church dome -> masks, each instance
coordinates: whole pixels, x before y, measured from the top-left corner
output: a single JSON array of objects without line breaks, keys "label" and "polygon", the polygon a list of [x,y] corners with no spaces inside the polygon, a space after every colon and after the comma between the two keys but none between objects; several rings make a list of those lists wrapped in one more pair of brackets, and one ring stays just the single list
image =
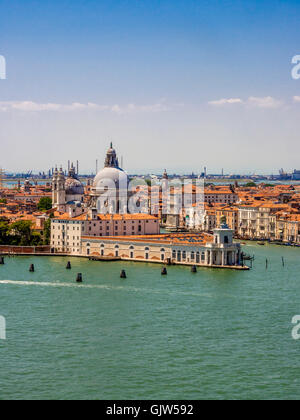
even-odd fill
[{"label": "church dome", "polygon": [[104,167],[103,169],[99,171],[94,180],[93,185],[93,189],[96,194],[101,194],[106,191],[115,189],[119,191],[120,190],[127,190],[128,184],[128,178],[126,173],[119,166],[118,160],[116,152],[111,143],[106,155]]},{"label": "church dome", "polygon": [[84,188],[82,183],[77,179],[72,177],[68,177],[65,182],[65,190],[67,195],[84,195]]},{"label": "church dome", "polygon": [[111,167],[106,167],[97,173],[93,183],[93,188],[97,191],[102,191],[106,187],[109,189],[114,188],[118,189],[127,188],[128,180],[127,174],[123,170],[119,168]]},{"label": "church dome", "polygon": [[84,187],[83,185],[78,178],[73,164],[72,164],[71,168],[70,168],[68,176],[66,179],[65,183],[65,187],[66,195],[84,195]]}]

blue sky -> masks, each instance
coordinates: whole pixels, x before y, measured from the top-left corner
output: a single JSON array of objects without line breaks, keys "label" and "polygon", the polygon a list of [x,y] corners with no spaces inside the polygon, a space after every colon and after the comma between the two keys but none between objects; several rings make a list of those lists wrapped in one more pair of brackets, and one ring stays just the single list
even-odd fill
[{"label": "blue sky", "polygon": [[170,0],[164,1],[106,0],[16,1],[0,0],[0,55],[5,56],[7,63],[7,80],[0,80],[0,136],[2,147],[0,165],[8,170],[45,169],[56,164],[66,165],[66,161],[79,159],[83,171],[93,172],[96,158],[102,162],[109,140],[114,141],[128,171],[161,171],[166,167],[169,171],[200,172],[205,165],[212,172],[264,172],[274,173],[281,167],[291,170],[300,167],[298,156],[300,151],[299,133],[300,81],[291,78],[291,58],[300,52],[300,36],[299,29],[300,1],[218,1]]}]

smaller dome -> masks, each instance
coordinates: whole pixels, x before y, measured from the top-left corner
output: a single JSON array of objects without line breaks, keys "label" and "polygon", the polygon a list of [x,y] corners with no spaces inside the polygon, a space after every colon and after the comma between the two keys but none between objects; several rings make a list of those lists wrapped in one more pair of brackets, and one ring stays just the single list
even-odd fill
[{"label": "smaller dome", "polygon": [[69,176],[66,180],[65,185],[66,194],[69,195],[84,195],[84,188],[82,184],[78,179],[70,177]]}]

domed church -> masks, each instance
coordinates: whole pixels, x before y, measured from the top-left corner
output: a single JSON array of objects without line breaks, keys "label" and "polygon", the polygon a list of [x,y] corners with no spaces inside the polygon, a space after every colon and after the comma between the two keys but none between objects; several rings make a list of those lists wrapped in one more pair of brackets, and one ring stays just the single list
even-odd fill
[{"label": "domed church", "polygon": [[97,209],[99,213],[122,213],[124,214],[128,212],[128,200],[129,196],[128,191],[128,185],[129,181],[127,175],[123,169],[119,167],[119,163],[116,152],[111,142],[110,147],[107,151],[103,169],[99,171],[94,180],[91,195],[91,206]]},{"label": "domed church", "polygon": [[52,185],[52,202],[53,208],[57,208],[58,212],[70,212],[74,215],[81,214],[89,208],[96,209],[99,214],[128,214],[128,200],[133,196],[134,192],[128,192],[129,179],[125,171],[119,167],[119,162],[117,156],[116,151],[111,143],[106,155],[103,169],[99,171],[94,179],[88,202],[84,200],[85,191],[83,185],[78,178],[73,164],[73,162],[66,178],[62,168],[58,171],[57,167],[53,173]]}]

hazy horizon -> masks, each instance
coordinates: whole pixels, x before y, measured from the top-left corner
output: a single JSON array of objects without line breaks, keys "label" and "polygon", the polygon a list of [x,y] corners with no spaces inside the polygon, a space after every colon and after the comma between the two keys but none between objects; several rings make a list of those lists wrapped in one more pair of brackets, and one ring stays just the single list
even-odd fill
[{"label": "hazy horizon", "polygon": [[298,22],[300,4],[296,1],[212,1],[147,0],[140,2],[133,0],[97,1],[45,0],[41,2],[17,0],[13,2],[3,0],[0,6],[0,55],[5,56],[7,67],[7,80],[0,80],[0,130],[1,146],[0,167],[12,172],[43,171],[62,164],[66,168],[68,160],[80,162],[80,173],[95,173],[95,159],[99,160],[99,169],[103,167],[104,155],[112,140],[119,156],[123,156],[125,169],[130,173],[162,173],[165,167],[169,173],[201,173],[206,166],[209,173],[220,173],[222,169],[228,174],[277,174],[280,167],[289,172],[299,168],[300,144],[298,140],[300,103],[300,81],[292,78],[292,57],[300,53]]}]

